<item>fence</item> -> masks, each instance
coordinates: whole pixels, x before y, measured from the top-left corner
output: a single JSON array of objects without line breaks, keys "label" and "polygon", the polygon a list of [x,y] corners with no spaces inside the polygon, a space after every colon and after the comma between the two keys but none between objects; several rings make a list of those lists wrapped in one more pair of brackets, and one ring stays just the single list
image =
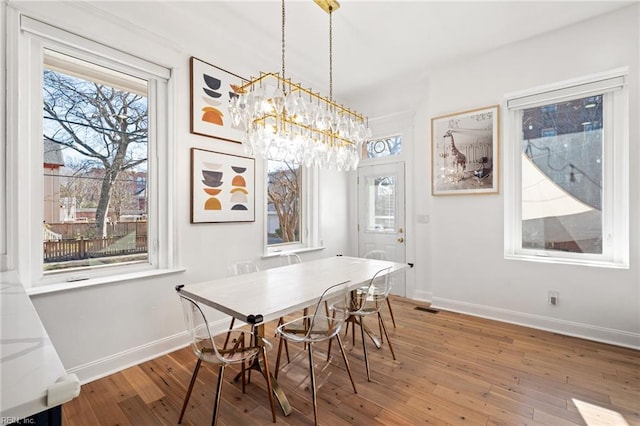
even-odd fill
[{"label": "fence", "polygon": [[[62,236],[62,239],[71,239],[88,238],[90,239],[98,237],[102,237],[101,233],[96,235],[95,223],[79,223],[48,223],[46,227],[53,232]],[[135,232],[136,235],[147,235],[147,222],[145,221],[124,222],[110,223],[107,224],[107,237],[112,237],[126,235]]]},{"label": "fence", "polygon": [[65,239],[57,241],[44,241],[44,262],[57,262],[102,257],[134,254],[147,253],[147,235],[140,235],[131,234],[123,237],[116,237],[93,239]]}]

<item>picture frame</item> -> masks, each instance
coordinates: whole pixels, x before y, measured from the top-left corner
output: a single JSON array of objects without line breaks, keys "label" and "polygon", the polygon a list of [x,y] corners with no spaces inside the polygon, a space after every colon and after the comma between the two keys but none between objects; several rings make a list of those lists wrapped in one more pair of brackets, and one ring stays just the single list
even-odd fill
[{"label": "picture frame", "polygon": [[229,102],[232,97],[239,95],[239,89],[243,80],[240,76],[208,63],[192,56],[190,60],[190,133],[215,138],[241,144],[245,129],[243,124],[234,125],[229,114]]},{"label": "picture frame", "polygon": [[249,222],[255,221],[255,159],[196,148],[191,148],[191,213],[190,217],[191,223]]},{"label": "picture frame", "polygon": [[432,195],[498,194],[499,188],[499,105],[484,107],[435,117],[431,119],[431,177]]}]

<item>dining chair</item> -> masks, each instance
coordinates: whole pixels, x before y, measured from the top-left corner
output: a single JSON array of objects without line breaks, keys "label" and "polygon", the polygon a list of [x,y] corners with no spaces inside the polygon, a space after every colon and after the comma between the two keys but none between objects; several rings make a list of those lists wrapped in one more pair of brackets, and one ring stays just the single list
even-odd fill
[{"label": "dining chair", "polygon": [[298,254],[290,252],[284,252],[280,254],[280,262],[281,266],[285,266],[288,265],[301,263],[302,261],[301,257]]},{"label": "dining chair", "polygon": [[[256,264],[252,261],[248,260],[241,260],[239,261],[235,261],[229,264],[227,270],[227,276],[232,276],[250,273],[260,271]],[[230,322],[229,329],[233,329],[235,322],[235,317],[232,317]]]},{"label": "dining chair", "polygon": [[[386,252],[382,250],[371,250],[364,255],[364,258],[371,259],[383,260],[387,260]],[[394,328],[397,328],[390,300],[387,296],[386,302],[388,307],[392,322]],[[393,286],[393,282],[391,282],[391,287]]]},{"label": "dining chair", "polygon": [[218,417],[222,386],[225,368],[230,365],[241,364],[242,384],[242,392],[245,393],[245,377],[246,363],[262,360],[260,366],[267,384],[267,391],[271,405],[272,421],[276,422],[272,385],[268,368],[267,350],[271,348],[271,344],[266,340],[256,335],[250,336],[253,332],[241,330],[225,330],[217,334],[211,332],[211,326],[198,303],[190,298],[180,294],[180,286],[176,287],[182,305],[185,323],[189,333],[191,346],[198,359],[188,388],[178,421],[179,425],[181,423],[197,377],[202,361],[219,366],[217,385],[214,402],[212,418],[212,425],[216,425]]},{"label": "dining chair", "polygon": [[360,326],[367,377],[368,381],[371,381],[370,372],[366,346],[364,318],[372,315],[376,315],[381,326],[388,343],[393,359],[396,359],[393,347],[388,335],[386,326],[380,311],[388,297],[389,292],[391,288],[389,278],[389,273],[392,267],[388,267],[378,271],[371,279],[367,285],[359,288],[353,292],[348,308],[349,320],[353,325],[358,322]]},{"label": "dining chair", "polygon": [[[280,255],[280,266],[284,266],[301,263],[302,261],[301,257],[298,254],[290,252],[282,252]],[[281,354],[282,346],[284,345],[287,362],[290,362],[290,356],[288,344],[286,340],[280,338],[278,350],[278,354],[276,360],[276,372],[279,368],[281,359]],[[284,318],[280,317],[276,326],[277,327],[284,323]],[[303,315],[307,315],[308,311],[306,307],[303,312]],[[276,333],[277,336],[277,330]]]},{"label": "dining chair", "polygon": [[[350,282],[346,281],[329,287],[325,290],[315,306],[313,313],[287,322],[277,327],[277,332],[281,338],[294,343],[304,343],[308,352],[314,419],[315,424],[318,425],[318,419],[316,379],[314,369],[313,350],[314,344],[326,341],[336,340],[340,349],[354,392],[358,393],[340,336],[340,331],[347,317],[348,313],[345,308],[349,302],[349,296],[348,287]],[[275,375],[277,379],[278,367],[276,367]]]}]

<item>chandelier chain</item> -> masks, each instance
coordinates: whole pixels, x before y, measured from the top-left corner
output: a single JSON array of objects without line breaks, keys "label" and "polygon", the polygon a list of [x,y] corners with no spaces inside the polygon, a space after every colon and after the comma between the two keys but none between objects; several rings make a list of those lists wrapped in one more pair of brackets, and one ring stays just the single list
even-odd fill
[{"label": "chandelier chain", "polygon": [[[285,0],[282,0],[281,13],[282,18],[281,33],[281,46],[282,52],[281,50],[282,62],[282,79],[286,81],[285,72],[285,21],[286,17],[285,10]],[[284,86],[283,89],[284,91]]]},{"label": "chandelier chain", "polygon": [[333,7],[330,6],[329,9],[329,100],[333,102],[333,59],[332,54],[333,48],[332,25],[332,17]]}]

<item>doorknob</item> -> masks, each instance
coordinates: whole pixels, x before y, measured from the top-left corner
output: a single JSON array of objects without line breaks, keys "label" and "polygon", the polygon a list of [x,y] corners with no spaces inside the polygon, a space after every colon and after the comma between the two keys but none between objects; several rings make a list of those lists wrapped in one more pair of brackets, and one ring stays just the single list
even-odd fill
[{"label": "doorknob", "polygon": [[402,243],[404,242],[404,238],[402,237],[401,237],[397,239],[397,242]]}]

